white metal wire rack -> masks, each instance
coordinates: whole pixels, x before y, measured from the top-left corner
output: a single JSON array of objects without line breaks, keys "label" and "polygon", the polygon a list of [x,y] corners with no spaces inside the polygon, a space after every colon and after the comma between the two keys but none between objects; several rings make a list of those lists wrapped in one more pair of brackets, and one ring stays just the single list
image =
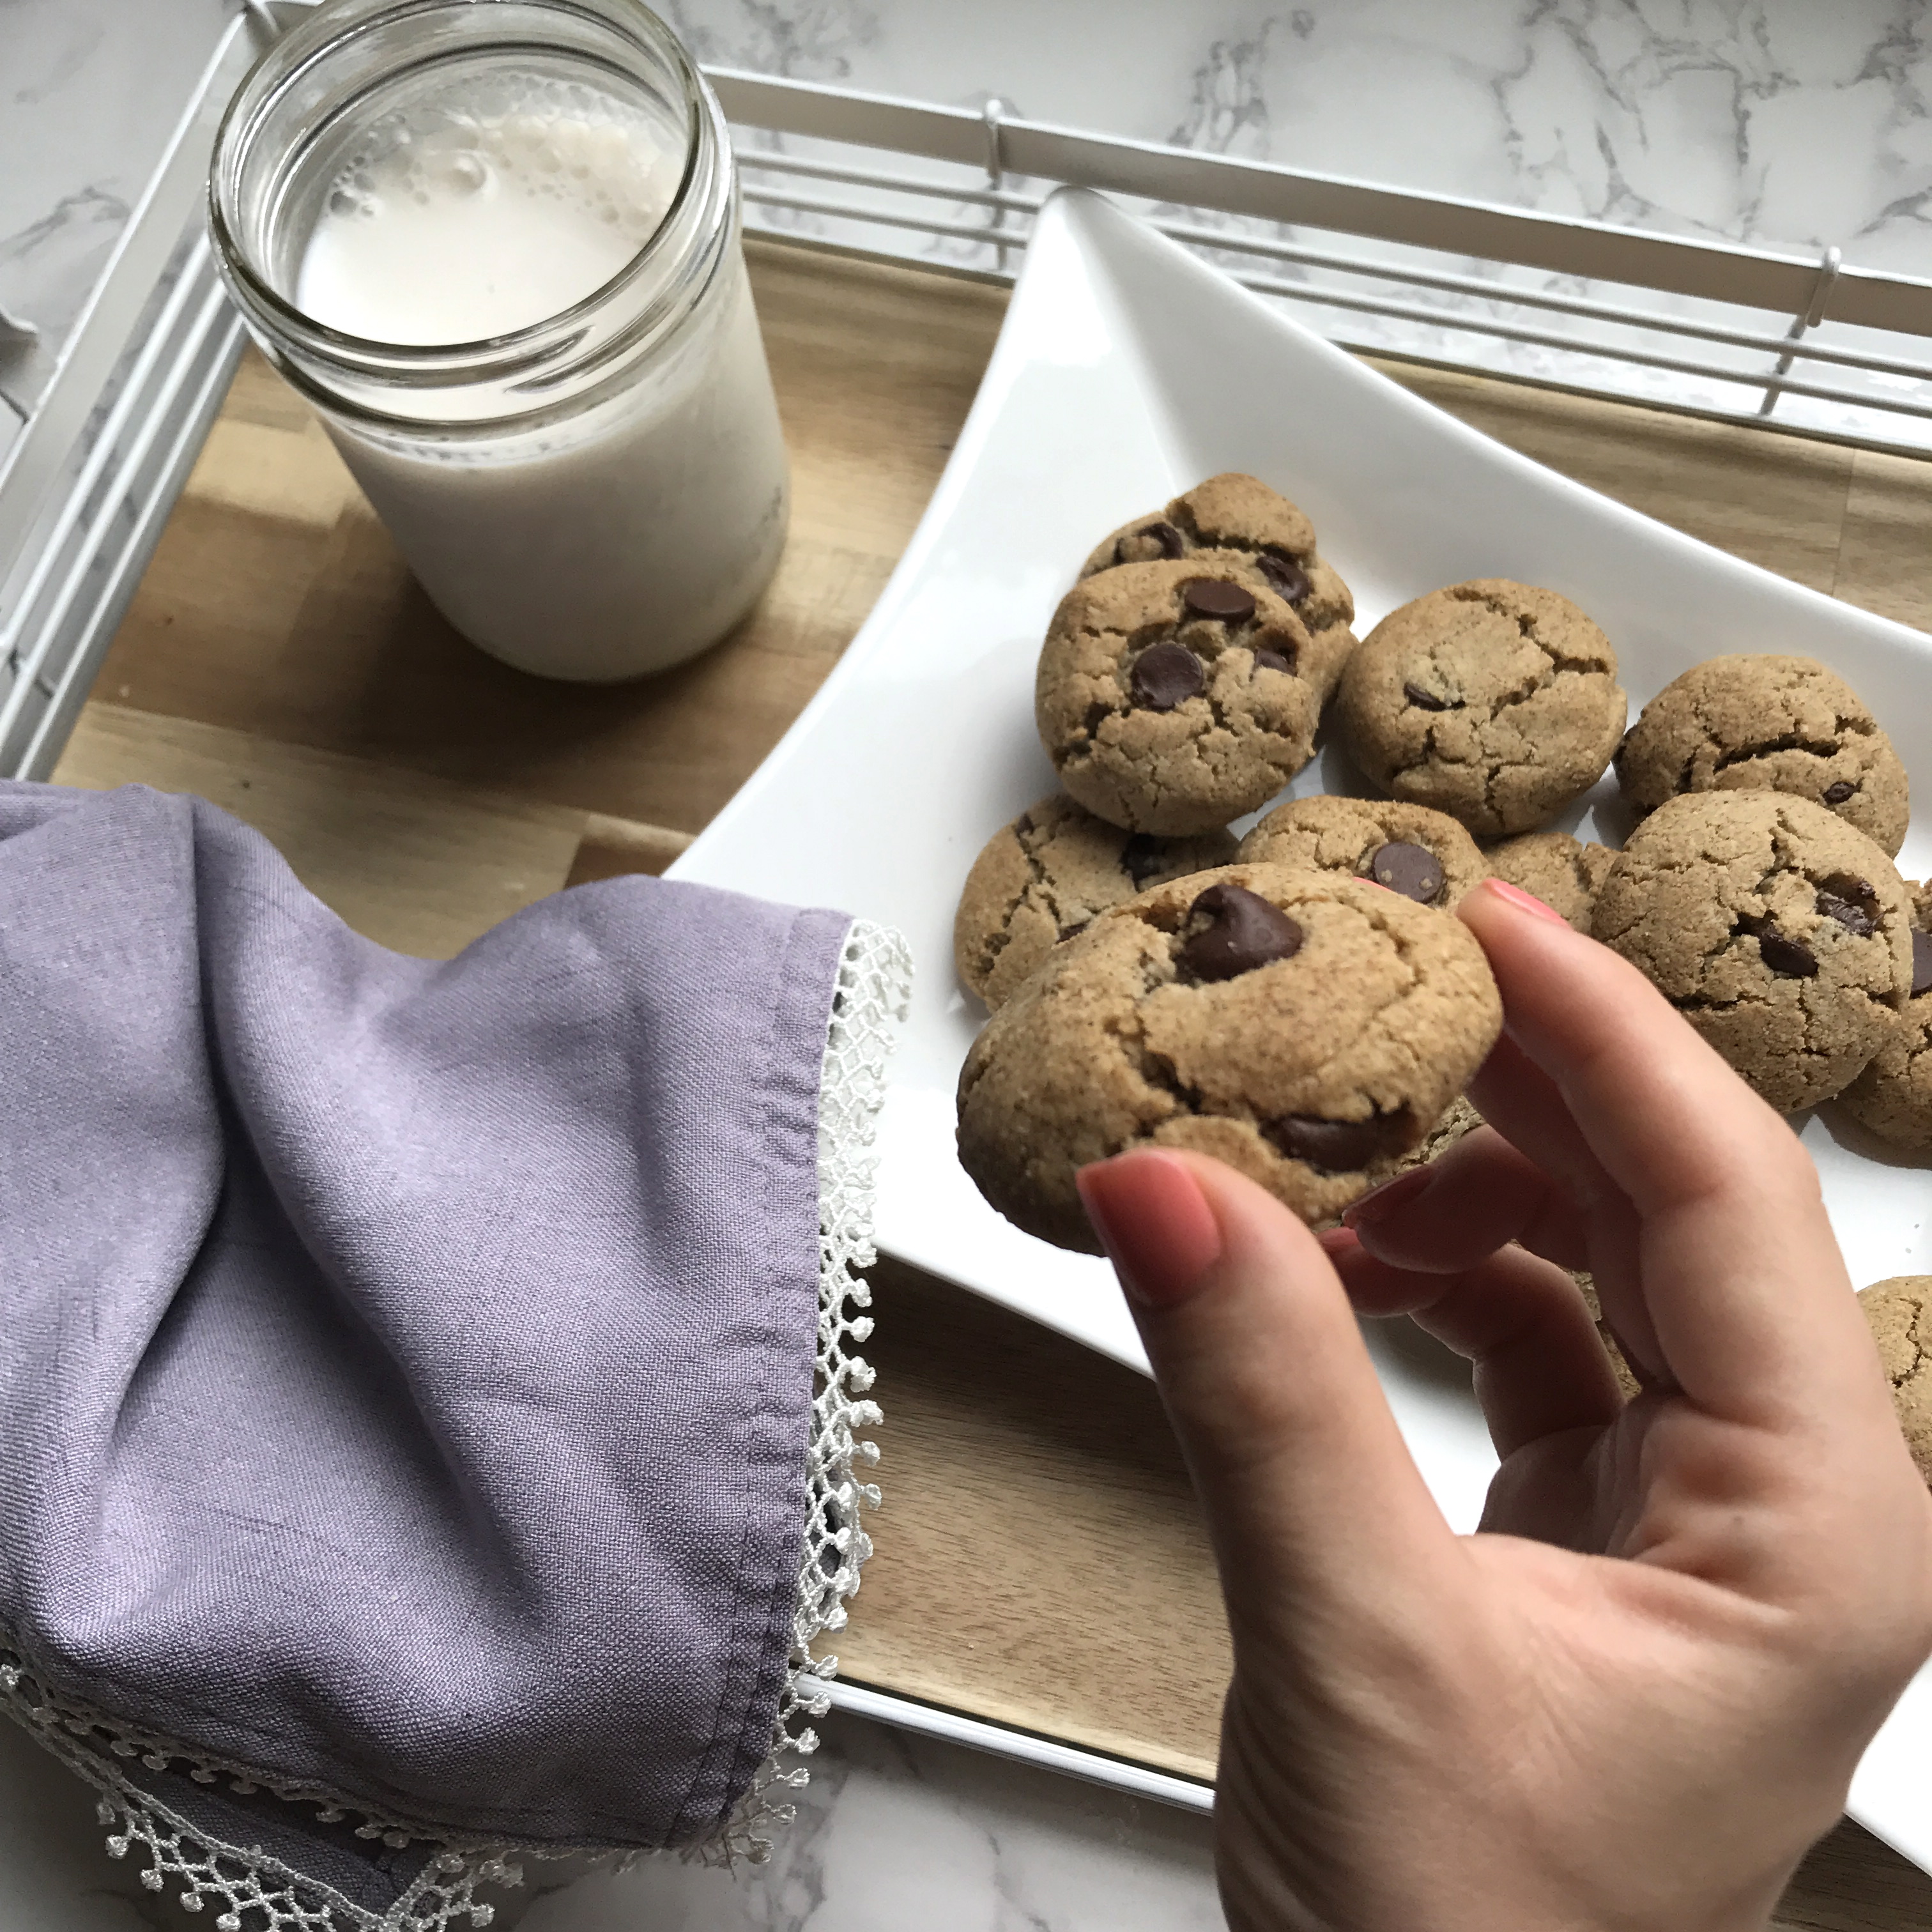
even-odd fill
[{"label": "white metal wire rack", "polygon": [[1294,305],[1303,318],[1348,348],[1802,430],[1884,447],[1932,446],[1932,281],[1850,266],[1834,246],[1815,258],[1481,204],[1048,125],[1012,116],[997,98],[976,110],[923,104],[730,69],[708,70],[736,130],[750,230],[1010,280],[1047,190],[1070,182],[1107,191],[1259,293]]}]

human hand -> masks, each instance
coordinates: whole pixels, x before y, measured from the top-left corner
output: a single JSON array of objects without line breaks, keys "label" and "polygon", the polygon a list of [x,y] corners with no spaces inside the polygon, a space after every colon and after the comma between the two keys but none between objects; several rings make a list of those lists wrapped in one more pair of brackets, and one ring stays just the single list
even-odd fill
[{"label": "human hand", "polygon": [[[1365,1198],[1320,1240],[1257,1186],[1204,1156],[1143,1150],[1084,1171],[1082,1192],[1125,1288],[1210,1521],[1234,1642],[1215,1814],[1220,1890],[1234,1932],[1740,1932],[1762,1927],[1804,1850],[1837,1820],[1861,1753],[1932,1643],[1932,1505],[1905,1450],[1876,1356],[1799,1142],[1631,966],[1493,880],[1462,902],[1504,993],[1506,1032],[1471,1091],[1491,1126]],[[1405,1312],[1474,1364],[1474,1388],[1502,1461],[1478,1534],[1453,1535],[1414,1468],[1376,1379],[1349,1300],[1364,1314]],[[1570,1268],[1586,1268],[1644,1392],[1626,1406]]]}]

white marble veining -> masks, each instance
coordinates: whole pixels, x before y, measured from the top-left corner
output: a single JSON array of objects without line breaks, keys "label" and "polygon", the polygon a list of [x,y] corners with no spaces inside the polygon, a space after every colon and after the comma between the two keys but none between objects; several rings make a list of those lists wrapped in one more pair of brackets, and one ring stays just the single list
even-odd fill
[{"label": "white marble veining", "polygon": [[0,397],[18,414],[30,413],[54,374],[61,355],[234,8],[229,0],[0,0],[0,308],[36,327],[36,340],[0,339]]},{"label": "white marble veining", "polygon": [[[779,1838],[771,1862],[731,1872],[657,1858],[622,1874],[579,1876],[562,1887],[540,1864],[529,1867],[528,1896],[507,1894],[501,1924],[526,1932],[1219,1932],[1224,1922],[1216,1898],[1206,1820],[836,1714],[826,1720],[796,1823]],[[0,1722],[0,1923],[16,1932],[177,1932],[192,1924],[172,1900],[142,1888],[136,1859],[110,1860],[88,1789],[10,1724]]]},{"label": "white marble veining", "polygon": [[[1162,0],[1116,0],[1101,31],[1082,0],[987,0],[968,10],[923,0],[674,0],[674,17],[705,59],[932,100],[976,105],[995,95],[1024,116],[1594,220],[1812,254],[1838,245],[1850,265],[1932,278],[1932,7],[1921,0],[1465,0],[1450,8],[1418,0],[1312,0],[1301,7],[1222,0],[1178,8]],[[1702,358],[1748,378],[1770,370],[1764,352],[1690,349],[1646,332],[1528,310],[1506,301],[1508,286],[1630,302],[1630,292],[1440,258],[1423,265],[1485,276],[1498,297],[1471,298],[1282,268],[1288,280],[1419,305],[1427,320],[1374,316],[1298,298],[1292,312],[1342,340],[1698,406],[1754,409],[1756,386],[1484,335],[1456,322],[1495,319],[1575,341]],[[1912,427],[1866,409],[1785,396],[1778,412],[1789,420],[1850,433],[1932,439],[1932,421]],[[1645,295],[1638,307],[1776,335],[1790,320]],[[1799,377],[1932,403],[1932,386],[1840,374],[1806,364]],[[1828,326],[1818,341],[1876,349],[1932,365],[1932,341],[1861,344]],[[988,266],[991,253],[953,242],[910,242],[908,250]],[[1335,237],[1231,222],[1223,227],[1332,247]],[[1384,262],[1418,260],[1412,251],[1354,244],[1358,256]]]}]

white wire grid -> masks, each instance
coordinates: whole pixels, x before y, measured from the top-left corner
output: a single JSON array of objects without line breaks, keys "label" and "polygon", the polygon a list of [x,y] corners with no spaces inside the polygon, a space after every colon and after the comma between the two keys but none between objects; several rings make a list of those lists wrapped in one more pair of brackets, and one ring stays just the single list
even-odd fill
[{"label": "white wire grid", "polygon": [[1849,267],[1835,247],[1814,258],[1626,229],[1370,184],[1240,159],[1059,128],[1010,116],[997,99],[979,111],[926,105],[720,68],[706,70],[736,130],[749,230],[1012,280],[1046,191],[1066,182],[1110,192],[1160,229],[1347,348],[1888,447],[1932,448],[1932,282]]}]

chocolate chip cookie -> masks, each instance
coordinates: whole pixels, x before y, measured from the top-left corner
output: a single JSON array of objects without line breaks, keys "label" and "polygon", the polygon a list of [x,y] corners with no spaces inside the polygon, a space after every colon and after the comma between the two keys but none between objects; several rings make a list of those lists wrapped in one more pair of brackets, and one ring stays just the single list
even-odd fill
[{"label": "chocolate chip cookie", "polygon": [[1922,1478],[1932,1486],[1932,1276],[1911,1276],[1889,1278],[1862,1289],[1858,1299],[1870,1325],[1891,1388],[1894,1408],[1910,1450]]},{"label": "chocolate chip cookie", "polygon": [[1157,884],[1232,862],[1235,842],[1225,831],[1172,840],[1122,830],[1099,819],[1067,797],[1057,794],[1031,806],[987,842],[968,874],[956,920],[953,951],[960,978],[991,1007],[997,1007],[1059,942],[1083,930],[1096,914]]},{"label": "chocolate chip cookie", "polygon": [[1624,794],[1639,814],[1649,813],[1673,795],[1717,789],[1772,789],[1803,796],[1830,808],[1894,856],[1903,842],[1909,815],[1908,782],[1904,769],[1887,735],[1841,677],[1816,660],[1796,656],[1738,653],[1706,660],[1676,678],[1646,705],[1616,755],[1615,766]]},{"label": "chocolate chip cookie", "polygon": [[1925,928],[1932,921],[1932,893],[1924,885],[1912,891],[1912,969],[1910,988],[1904,1005],[1888,1027],[1876,1055],[1839,1098],[1845,1110],[1869,1130],[1892,1145],[1919,1154],[1932,1154],[1932,935]]},{"label": "chocolate chip cookie", "polygon": [[1320,795],[1287,802],[1267,814],[1241,841],[1240,860],[1346,873],[1367,878],[1421,903],[1450,909],[1489,870],[1474,842],[1460,825],[1443,814],[1397,802]]},{"label": "chocolate chip cookie", "polygon": [[1345,747],[1372,782],[1398,799],[1446,812],[1480,837],[1494,838],[1533,828],[1594,784],[1617,747],[1628,712],[1613,649],[1600,630],[1574,604],[1547,590],[1490,578],[1436,590],[1396,610],[1378,625],[1350,658],[1336,698],[1336,718]]},{"label": "chocolate chip cookie", "polygon": [[1611,849],[1558,832],[1526,833],[1490,847],[1486,861],[1488,873],[1518,886],[1556,910],[1576,931],[1588,933],[1597,896],[1616,854]]},{"label": "chocolate chip cookie", "polygon": [[1312,525],[1298,506],[1252,476],[1226,472],[1173,500],[1162,510],[1122,526],[1096,548],[1081,568],[1082,578],[1130,562],[1174,560],[1210,552],[1218,563],[1241,557],[1260,572],[1264,582],[1293,608],[1311,634],[1308,673],[1327,698],[1358,643],[1351,630],[1354,604],[1346,584],[1319,555]]},{"label": "chocolate chip cookie", "polygon": [[1719,1052],[1772,1106],[1789,1113],[1841,1092],[1880,1049],[1906,1003],[1912,976],[1910,910],[1904,886],[1885,853],[1822,805],[1769,791],[1709,791],[1673,797],[1642,822],[1608,869],[1594,911],[1592,932],[1642,969]]},{"label": "chocolate chip cookie", "polygon": [[1194,557],[1178,561],[1130,563],[1081,581],[1060,603],[1040,654],[1035,710],[1040,736],[1067,791],[1090,810],[1124,830],[1182,837],[1214,830],[1268,801],[1309,759],[1320,707],[1318,692],[1301,671],[1310,640],[1306,628],[1285,600],[1252,580],[1246,566],[1214,566]]},{"label": "chocolate chip cookie", "polygon": [[1466,1084],[1500,1031],[1501,1002],[1482,950],[1460,922],[1351,876],[1240,864],[1154,889],[1097,916],[1086,932],[1065,943],[995,1013],[968,1056],[959,1082],[958,1144],[962,1164],[992,1205],[1022,1228],[1065,1248],[1096,1250],[1073,1184],[1078,1167],[1138,1146],[1168,1146],[1210,1153],[1252,1177],[1310,1222],[1324,1221],[1396,1166]]}]

